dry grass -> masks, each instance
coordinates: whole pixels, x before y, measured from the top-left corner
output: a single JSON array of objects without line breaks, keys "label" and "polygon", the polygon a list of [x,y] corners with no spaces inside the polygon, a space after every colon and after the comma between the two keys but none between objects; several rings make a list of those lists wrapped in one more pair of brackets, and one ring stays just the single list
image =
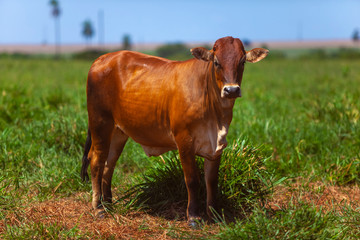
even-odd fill
[{"label": "dry grass", "polygon": [[[94,238],[137,239],[161,239],[184,238],[194,239],[195,238],[208,238],[219,232],[219,226],[215,224],[211,224],[205,223],[201,229],[195,230],[187,226],[184,216],[180,213],[175,211],[183,211],[183,209],[170,208],[166,213],[160,216],[152,215],[142,211],[132,211],[125,213],[120,213],[110,214],[106,217],[102,219],[98,219],[94,216],[86,193],[80,193],[72,198],[66,198],[54,199],[34,204],[25,208],[21,211],[14,211],[6,217],[6,222],[0,221],[0,234],[6,231],[6,225],[12,226],[16,225],[40,223],[47,225],[56,224],[68,229],[76,227],[81,233]],[[360,189],[358,185],[348,186],[328,186],[320,182],[313,182],[304,184],[305,180],[299,180],[292,184],[287,186],[280,186],[276,187],[272,198],[267,206],[275,210],[288,206],[289,201],[297,202],[301,201],[313,204],[323,211],[338,211],[344,204],[348,204],[354,209],[360,207]],[[173,218],[177,214],[179,214],[177,218]]]},{"label": "dry grass", "polygon": [[360,189],[358,185],[335,186],[331,185],[330,186],[318,181],[319,182],[313,182],[305,183],[307,181],[298,179],[295,183],[287,186],[279,186],[275,187],[273,197],[268,206],[275,210],[288,206],[289,201],[293,201],[295,204],[300,201],[314,205],[323,211],[339,211],[341,207],[347,204],[353,209],[360,208]]},{"label": "dry grass", "polygon": [[[119,213],[109,214],[104,218],[101,219],[94,217],[90,202],[83,199],[76,197],[55,199],[34,204],[26,208],[22,212],[13,213],[7,217],[6,225],[16,225],[27,224],[32,225],[40,222],[46,225],[56,224],[68,229],[76,227],[83,234],[96,238],[135,239],[169,239],[181,237],[182,238],[201,238],[218,232],[218,227],[207,225],[202,226],[207,231],[199,230],[195,230],[188,227],[184,217],[170,220],[161,216],[154,216],[141,211],[133,211],[123,214]],[[5,221],[0,221],[0,234],[6,230]],[[175,211],[170,209],[169,212]]]}]

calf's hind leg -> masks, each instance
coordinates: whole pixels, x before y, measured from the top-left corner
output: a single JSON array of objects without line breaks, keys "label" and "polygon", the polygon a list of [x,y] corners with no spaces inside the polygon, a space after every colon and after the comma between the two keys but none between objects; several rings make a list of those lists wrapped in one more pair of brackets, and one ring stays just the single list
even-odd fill
[{"label": "calf's hind leg", "polygon": [[109,150],[114,127],[113,121],[103,121],[106,119],[98,119],[101,121],[92,122],[92,124],[89,124],[91,135],[92,141],[92,145],[89,154],[90,159],[91,175],[92,188],[93,192],[92,201],[92,206],[95,210],[95,215],[101,215],[103,211],[103,207],[101,203],[102,191],[102,180],[106,162],[109,154]]},{"label": "calf's hind leg", "polygon": [[105,166],[102,181],[102,186],[103,200],[108,203],[112,203],[112,197],[111,186],[112,178],[116,163],[123,150],[128,138],[129,137],[120,130],[121,129],[115,128],[112,135],[109,152]]}]

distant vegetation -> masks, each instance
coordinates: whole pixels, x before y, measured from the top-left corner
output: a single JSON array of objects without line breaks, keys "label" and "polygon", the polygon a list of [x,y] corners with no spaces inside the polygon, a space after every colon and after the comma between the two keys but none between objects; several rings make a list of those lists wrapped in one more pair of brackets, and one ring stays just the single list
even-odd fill
[{"label": "distant vegetation", "polygon": [[[360,48],[344,48],[346,47],[337,48],[293,49],[287,49],[281,50],[277,49],[273,50],[265,45],[261,47],[268,48],[270,52],[267,58],[270,59],[360,59]],[[152,51],[143,51],[145,53],[162,57],[173,60],[186,60],[192,58],[190,51],[190,47],[182,43],[172,43],[163,45]],[[91,48],[84,51],[71,54],[63,54],[62,57],[69,59],[90,60],[92,61],[104,54],[110,52],[104,49],[97,49]],[[20,53],[9,54],[3,53],[0,54],[0,58],[8,58],[8,57],[20,59],[33,58],[50,58],[52,55],[40,55],[42,54],[31,55]],[[123,43],[118,50],[132,50],[132,45],[129,35],[124,35],[123,39]],[[212,48],[209,46],[202,46],[208,49]],[[252,48],[251,46],[247,46],[247,50]]]},{"label": "distant vegetation", "polygon": [[79,60],[91,60],[93,61],[102,55],[108,53],[107,51],[98,49],[90,49],[81,52],[75,53],[71,55],[71,58]]},{"label": "distant vegetation", "polygon": [[191,58],[192,56],[190,52],[190,48],[185,45],[186,44],[179,43],[175,43],[173,44],[167,44],[160,47],[156,49],[156,55],[166,58],[174,60],[185,60]]}]

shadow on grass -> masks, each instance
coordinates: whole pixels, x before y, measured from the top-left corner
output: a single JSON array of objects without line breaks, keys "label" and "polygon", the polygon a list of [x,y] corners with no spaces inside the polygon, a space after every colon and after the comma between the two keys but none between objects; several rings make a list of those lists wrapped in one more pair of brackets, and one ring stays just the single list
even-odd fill
[{"label": "shadow on grass", "polygon": [[[272,190],[274,183],[272,176],[264,166],[265,161],[270,158],[263,156],[263,152],[261,147],[254,147],[250,145],[244,140],[238,140],[231,146],[225,149],[222,158],[219,173],[218,209],[220,213],[216,213],[220,221],[231,221],[242,218],[250,213],[254,206],[264,206],[265,202]],[[118,203],[124,203],[129,208],[146,210],[150,214],[154,214],[170,220],[186,218],[187,192],[180,160],[178,154],[172,152],[156,159],[154,167],[145,172],[137,179],[137,183],[128,189],[124,196],[120,197]],[[198,198],[202,207],[200,213],[202,217],[206,219],[206,188],[204,178],[203,159],[197,158],[198,167],[200,171],[201,180],[198,194]]]}]

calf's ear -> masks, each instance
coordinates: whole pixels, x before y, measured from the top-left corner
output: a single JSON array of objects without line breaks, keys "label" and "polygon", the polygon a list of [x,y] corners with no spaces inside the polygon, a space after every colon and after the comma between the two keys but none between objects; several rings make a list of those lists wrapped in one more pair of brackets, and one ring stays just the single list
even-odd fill
[{"label": "calf's ear", "polygon": [[257,62],[263,59],[268,55],[269,51],[269,50],[261,48],[255,48],[247,52],[246,53],[246,61],[253,63]]},{"label": "calf's ear", "polygon": [[206,49],[202,47],[198,47],[190,49],[192,55],[196,58],[200,60],[207,61],[212,61],[213,59],[213,52]]}]

